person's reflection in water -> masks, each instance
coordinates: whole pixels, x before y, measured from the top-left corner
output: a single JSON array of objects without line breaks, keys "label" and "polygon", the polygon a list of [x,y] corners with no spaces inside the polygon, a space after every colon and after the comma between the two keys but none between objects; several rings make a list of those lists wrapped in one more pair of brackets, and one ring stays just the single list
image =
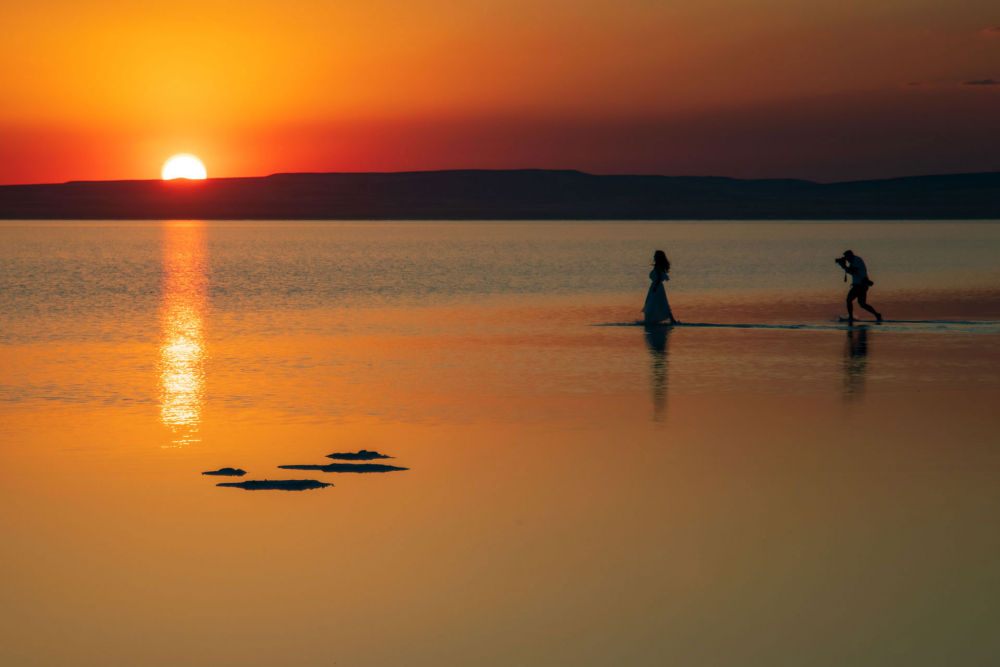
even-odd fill
[{"label": "person's reflection in water", "polygon": [[653,421],[662,422],[666,417],[668,386],[668,340],[672,330],[671,326],[655,325],[646,325],[645,330],[646,342],[650,352],[652,377],[651,382],[653,405]]},{"label": "person's reflection in water", "polygon": [[205,349],[203,334],[203,314],[206,296],[206,256],[203,223],[171,222],[164,226],[162,261],[161,323],[162,335],[157,369],[159,378],[160,421],[174,432],[174,446],[183,446],[199,441],[197,435],[200,425],[205,383],[204,368]]},{"label": "person's reflection in water", "polygon": [[852,328],[847,329],[847,338],[844,350],[844,385],[843,390],[845,399],[850,400],[860,399],[864,395],[866,382],[867,358],[869,347],[867,327]]}]

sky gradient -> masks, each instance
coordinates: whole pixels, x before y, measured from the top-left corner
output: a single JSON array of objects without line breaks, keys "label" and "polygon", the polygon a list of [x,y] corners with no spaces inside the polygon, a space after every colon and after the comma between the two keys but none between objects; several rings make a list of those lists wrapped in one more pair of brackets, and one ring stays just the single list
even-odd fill
[{"label": "sky gradient", "polygon": [[310,0],[209,0],[148,4],[117,0],[40,0],[0,6],[0,184],[157,177],[164,161],[175,153],[194,153],[205,162],[210,177],[263,175],[291,171],[389,171],[458,168],[572,168],[597,173],[643,173],[806,178],[825,181],[1000,169],[1000,9],[994,0],[894,0],[818,3],[784,0],[618,0],[511,0],[499,2],[373,0],[365,3]]}]

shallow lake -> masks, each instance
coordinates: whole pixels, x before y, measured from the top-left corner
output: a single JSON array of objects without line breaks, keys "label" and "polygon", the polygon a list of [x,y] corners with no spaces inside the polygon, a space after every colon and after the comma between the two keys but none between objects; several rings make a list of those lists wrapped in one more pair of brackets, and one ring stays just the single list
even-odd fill
[{"label": "shallow lake", "polygon": [[[155,223],[5,222],[0,230],[0,664],[19,665],[880,665],[992,664],[999,660],[1000,412],[1000,223],[258,223]],[[865,260],[875,284],[868,297],[888,321],[846,326],[843,273],[832,261],[849,247]],[[660,247],[673,263],[667,290],[679,327],[638,327],[653,251]],[[303,490],[215,484],[304,479],[334,485]],[[357,464],[325,457],[364,449],[394,457]],[[226,466],[247,471],[244,477],[203,476]],[[376,473],[342,474],[343,465],[376,465]]]}]

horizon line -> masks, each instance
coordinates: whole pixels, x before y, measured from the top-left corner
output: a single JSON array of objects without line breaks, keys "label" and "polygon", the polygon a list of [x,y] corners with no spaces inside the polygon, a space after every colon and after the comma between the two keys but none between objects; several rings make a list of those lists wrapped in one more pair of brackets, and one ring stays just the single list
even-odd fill
[{"label": "horizon line", "polygon": [[[725,180],[751,182],[796,182],[823,186],[872,182],[883,182],[914,179],[1000,175],[1000,171],[957,172],[921,174],[870,179],[858,179],[824,182],[798,178],[784,177],[749,178],[713,175],[676,175],[629,173],[596,174],[576,169],[552,169],[528,167],[524,168],[502,169],[476,168],[424,170],[343,172],[339,171],[321,172],[276,172],[262,176],[241,176],[209,177],[202,179],[174,178],[170,182],[196,183],[206,181],[222,181],[264,179],[285,176],[374,176],[484,172],[495,173],[536,172],[577,174],[596,178],[613,177],[679,179]],[[74,180],[59,182],[21,183],[0,184],[0,188],[69,185],[73,184],[169,182],[161,178],[140,179]]]}]

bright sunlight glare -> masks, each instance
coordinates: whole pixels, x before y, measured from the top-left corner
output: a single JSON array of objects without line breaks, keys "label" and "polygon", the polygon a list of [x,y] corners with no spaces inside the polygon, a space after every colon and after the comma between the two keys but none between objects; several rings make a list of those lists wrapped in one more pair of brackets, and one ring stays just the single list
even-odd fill
[{"label": "bright sunlight glare", "polygon": [[196,156],[185,154],[181,154],[172,157],[164,164],[162,171],[162,179],[167,180],[179,178],[194,179],[205,179],[207,175],[206,169],[200,160]]}]

